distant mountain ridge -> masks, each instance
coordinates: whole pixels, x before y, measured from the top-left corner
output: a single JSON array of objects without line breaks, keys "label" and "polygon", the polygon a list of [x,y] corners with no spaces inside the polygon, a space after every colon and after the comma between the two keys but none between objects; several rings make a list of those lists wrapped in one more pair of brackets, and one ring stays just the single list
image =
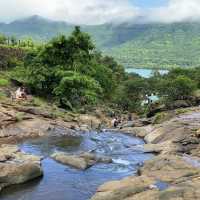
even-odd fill
[{"label": "distant mountain ridge", "polygon": [[[188,22],[167,24],[144,24],[140,23],[136,24],[128,22],[121,24],[107,24],[90,26],[84,25],[82,26],[82,30],[88,32],[96,43],[98,48],[102,50],[107,54],[114,56],[118,61],[128,67],[141,67],[164,68],[168,68],[180,66],[183,67],[187,67],[200,66],[200,23],[192,23]],[[14,21],[8,24],[0,23],[0,32],[9,35],[14,35],[18,37],[31,37],[36,40],[46,41],[55,36],[62,33],[63,34],[69,35],[75,26],[65,22],[49,20],[36,15],[23,19]]]}]

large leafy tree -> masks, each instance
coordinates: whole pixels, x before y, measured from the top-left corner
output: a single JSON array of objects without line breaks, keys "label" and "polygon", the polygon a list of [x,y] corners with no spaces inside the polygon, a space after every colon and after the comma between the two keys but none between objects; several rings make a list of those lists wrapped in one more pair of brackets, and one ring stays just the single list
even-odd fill
[{"label": "large leafy tree", "polygon": [[161,84],[160,95],[165,97],[170,101],[183,100],[187,99],[190,95],[191,97],[193,93],[197,88],[197,85],[195,81],[191,80],[189,77],[182,75],[180,75],[174,79],[170,79],[170,78],[163,80],[162,80]]},{"label": "large leafy tree", "polygon": [[62,35],[53,39],[45,45],[37,50],[30,51],[27,55],[25,61],[25,65],[27,65],[25,72],[26,82],[35,94],[50,96],[63,107],[78,107],[89,104],[94,104],[98,102],[98,100],[105,98],[109,99],[114,92],[116,87],[124,77],[124,69],[111,58],[102,56],[95,51],[95,47],[89,35],[86,33],[81,32],[80,27],[76,27],[69,37]]}]

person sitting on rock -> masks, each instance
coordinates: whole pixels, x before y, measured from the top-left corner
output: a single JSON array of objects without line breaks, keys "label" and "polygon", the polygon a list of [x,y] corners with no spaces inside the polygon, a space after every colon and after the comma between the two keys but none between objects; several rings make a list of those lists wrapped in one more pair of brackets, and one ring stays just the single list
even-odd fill
[{"label": "person sitting on rock", "polygon": [[19,87],[15,93],[16,99],[17,100],[26,100],[27,99],[27,95],[24,87]]}]

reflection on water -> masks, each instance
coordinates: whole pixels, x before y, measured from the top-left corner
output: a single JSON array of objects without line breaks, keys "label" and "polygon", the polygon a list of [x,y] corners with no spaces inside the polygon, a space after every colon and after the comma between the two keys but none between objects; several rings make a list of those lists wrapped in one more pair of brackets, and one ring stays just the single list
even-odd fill
[{"label": "reflection on water", "polygon": [[[42,200],[46,199],[51,200],[87,200],[94,194],[98,186],[107,181],[119,179],[129,175],[136,173],[138,166],[146,160],[151,158],[152,154],[145,154],[142,150],[141,145],[143,145],[143,140],[118,133],[99,133],[92,132],[79,137],[68,137],[64,136],[60,137],[49,137],[26,141],[25,143],[21,144],[21,148],[26,152],[44,156],[45,158],[42,163],[44,171],[44,177],[25,184],[10,187],[6,189],[1,193],[0,198],[2,200]],[[49,155],[55,151],[62,151],[70,153],[78,153],[82,151],[90,151],[95,153],[112,157],[114,163],[106,164],[98,164],[85,171],[81,171],[58,163],[49,158]]]}]

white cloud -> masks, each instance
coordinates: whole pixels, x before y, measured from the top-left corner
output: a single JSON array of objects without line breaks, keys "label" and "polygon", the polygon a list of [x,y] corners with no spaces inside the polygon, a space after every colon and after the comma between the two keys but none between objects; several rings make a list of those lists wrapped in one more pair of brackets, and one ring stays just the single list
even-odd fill
[{"label": "white cloud", "polygon": [[135,7],[127,0],[5,0],[0,0],[0,21],[11,21],[14,19],[28,16],[37,14],[44,17],[48,17],[52,19],[60,20],[64,20],[69,22],[74,23],[98,24],[116,20],[119,21],[123,21],[134,17],[138,15],[139,9]]},{"label": "white cloud", "polygon": [[139,9],[130,4],[128,0],[83,0],[75,0],[69,1],[63,0],[59,0],[57,6],[57,8],[54,13],[54,18],[61,20],[65,20],[74,23],[84,23],[91,24],[98,23],[103,23],[111,21],[122,21],[127,20],[136,16],[139,14]]},{"label": "white cloud", "polygon": [[169,4],[165,7],[163,7],[151,9],[147,15],[149,19],[149,20],[154,21],[170,23],[171,22],[179,22],[187,20],[190,21],[195,21],[200,20],[200,0],[169,0]]},{"label": "white cloud", "polygon": [[139,8],[133,5],[130,0],[0,0],[0,21],[8,22],[16,19],[33,15],[37,14],[46,17],[57,20],[63,20],[71,23],[84,24],[99,24],[112,21],[121,22],[128,20],[134,21],[138,17],[142,16],[145,21],[167,22],[177,22],[185,20],[200,20],[200,0],[169,0],[169,3],[163,7],[147,9]]}]

